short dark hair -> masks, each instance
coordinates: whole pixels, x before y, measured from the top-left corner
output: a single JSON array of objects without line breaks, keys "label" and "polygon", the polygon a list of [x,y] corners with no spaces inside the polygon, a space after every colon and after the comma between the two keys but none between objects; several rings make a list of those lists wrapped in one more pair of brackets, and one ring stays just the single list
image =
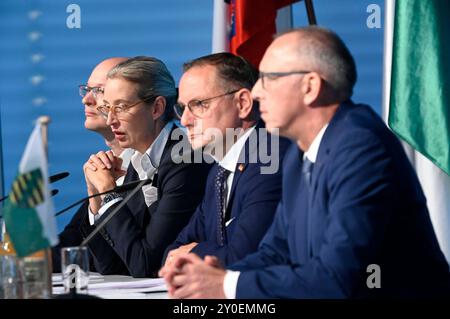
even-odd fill
[{"label": "short dark hair", "polygon": [[177,92],[174,79],[164,63],[160,60],[154,57],[138,56],[120,63],[108,72],[108,78],[114,78],[121,77],[138,85],[137,96],[143,101],[148,102],[158,96],[163,96],[166,101],[166,105],[164,113],[161,117],[162,122],[168,122],[174,117],[173,110],[173,106],[177,100]]},{"label": "short dark hair", "polygon": [[185,72],[194,67],[210,65],[217,68],[219,78],[223,81],[228,90],[238,87],[239,88],[246,88],[251,90],[258,79],[258,70],[252,66],[249,62],[242,57],[230,53],[222,52],[203,56],[185,63],[184,62],[183,69]]}]

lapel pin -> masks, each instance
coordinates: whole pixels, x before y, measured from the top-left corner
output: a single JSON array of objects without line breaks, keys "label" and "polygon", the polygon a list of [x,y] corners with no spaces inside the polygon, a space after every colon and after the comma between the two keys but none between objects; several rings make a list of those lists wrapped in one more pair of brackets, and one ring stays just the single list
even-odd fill
[{"label": "lapel pin", "polygon": [[241,172],[243,172],[245,168],[245,165],[241,163],[240,165],[239,163],[238,170]]}]

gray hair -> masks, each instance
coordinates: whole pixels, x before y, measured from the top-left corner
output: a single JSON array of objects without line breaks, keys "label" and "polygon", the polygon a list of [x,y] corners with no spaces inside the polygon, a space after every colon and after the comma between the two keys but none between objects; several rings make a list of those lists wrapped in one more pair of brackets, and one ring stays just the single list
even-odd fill
[{"label": "gray hair", "polygon": [[296,32],[301,38],[301,44],[298,48],[297,52],[300,58],[308,58],[308,63],[310,66],[310,71],[315,71],[319,73],[338,94],[339,102],[349,99],[353,93],[353,88],[357,79],[357,74],[355,62],[350,52],[344,43],[336,33],[324,28],[316,26],[310,26],[289,31],[287,33]]},{"label": "gray hair", "polygon": [[174,117],[173,110],[173,106],[177,100],[177,90],[175,86],[175,81],[164,63],[159,59],[152,57],[139,56],[127,60],[119,64],[110,70],[107,75],[108,78],[123,78],[138,85],[137,94],[138,98],[143,101],[148,102],[154,101],[159,96],[165,97],[166,105],[164,113],[161,118],[162,121],[167,122]]}]

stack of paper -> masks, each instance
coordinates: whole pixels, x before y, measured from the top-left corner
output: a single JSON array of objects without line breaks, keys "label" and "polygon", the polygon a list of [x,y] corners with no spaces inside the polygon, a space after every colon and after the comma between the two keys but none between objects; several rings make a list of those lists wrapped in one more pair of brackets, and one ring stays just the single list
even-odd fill
[{"label": "stack of paper", "polygon": [[[105,276],[95,273],[90,273],[89,279],[88,290],[89,294],[98,296],[102,298],[126,299],[133,298],[148,298],[148,293],[162,292],[166,292],[167,288],[163,278],[154,278],[150,279],[142,278],[133,278],[128,276],[110,275]],[[53,274],[53,294],[59,294],[64,293],[64,289],[61,274]],[[153,295],[158,298],[167,298],[166,294]]]}]

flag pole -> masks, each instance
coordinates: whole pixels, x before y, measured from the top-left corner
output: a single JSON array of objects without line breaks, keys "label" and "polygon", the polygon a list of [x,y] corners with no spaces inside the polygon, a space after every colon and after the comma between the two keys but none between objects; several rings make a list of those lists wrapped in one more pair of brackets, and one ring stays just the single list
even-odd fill
[{"label": "flag pole", "polygon": [[312,25],[316,25],[317,23],[317,22],[314,9],[312,0],[305,0],[305,5],[307,13],[308,19],[309,24]]},{"label": "flag pole", "polygon": [[51,121],[49,116],[45,115],[44,116],[40,116],[37,120],[37,121],[41,126],[41,130],[42,140],[44,147],[44,151],[48,161],[48,125],[49,125]]},{"label": "flag pole", "polygon": [[[48,164],[48,127],[51,121],[50,117],[46,115],[38,117],[37,122],[40,124],[41,130],[42,141],[47,162]],[[42,252],[47,263],[47,284],[50,291],[50,296],[52,293],[52,274],[53,270],[52,261],[51,249],[50,247],[36,253],[39,254]]]}]

